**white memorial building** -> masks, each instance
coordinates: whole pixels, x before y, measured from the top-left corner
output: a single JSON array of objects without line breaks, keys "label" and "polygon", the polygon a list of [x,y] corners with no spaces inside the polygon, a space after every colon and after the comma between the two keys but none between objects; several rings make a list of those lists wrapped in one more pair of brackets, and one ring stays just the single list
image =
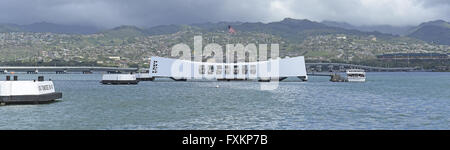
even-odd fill
[{"label": "white memorial building", "polygon": [[302,81],[307,81],[308,77],[306,71],[305,61],[303,56],[297,56],[299,57],[270,59],[266,61],[250,62],[226,63],[197,62],[170,58],[156,57],[151,57],[150,61],[149,76],[153,78],[171,78],[177,81],[196,80],[223,80],[227,81],[238,80],[253,80],[265,82],[274,81],[280,81],[290,77],[298,78]]}]

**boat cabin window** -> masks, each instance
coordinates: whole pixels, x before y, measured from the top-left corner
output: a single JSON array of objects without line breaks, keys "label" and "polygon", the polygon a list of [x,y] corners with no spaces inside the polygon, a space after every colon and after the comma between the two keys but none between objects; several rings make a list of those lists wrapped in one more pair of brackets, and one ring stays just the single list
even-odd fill
[{"label": "boat cabin window", "polygon": [[349,77],[365,77],[365,75],[363,74],[348,74]]}]

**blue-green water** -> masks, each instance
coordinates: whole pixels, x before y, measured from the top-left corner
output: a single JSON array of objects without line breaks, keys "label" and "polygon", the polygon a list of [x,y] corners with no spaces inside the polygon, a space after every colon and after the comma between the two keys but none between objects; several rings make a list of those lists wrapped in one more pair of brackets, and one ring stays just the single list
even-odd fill
[{"label": "blue-green water", "polygon": [[[13,105],[0,107],[0,129],[450,129],[450,73],[434,73],[417,72],[412,73],[368,73],[366,83],[337,83],[329,82],[327,77],[310,77],[309,82],[281,82],[277,90],[269,91],[259,90],[260,83],[254,82],[141,82],[137,85],[129,85],[115,86],[99,84],[100,74],[85,75],[79,74],[62,75],[50,74],[44,76],[48,78],[52,78],[57,91],[63,92],[63,98],[61,102],[39,105]],[[18,79],[35,79],[39,75],[31,75],[21,74]],[[3,81],[5,75],[0,75]]]}]

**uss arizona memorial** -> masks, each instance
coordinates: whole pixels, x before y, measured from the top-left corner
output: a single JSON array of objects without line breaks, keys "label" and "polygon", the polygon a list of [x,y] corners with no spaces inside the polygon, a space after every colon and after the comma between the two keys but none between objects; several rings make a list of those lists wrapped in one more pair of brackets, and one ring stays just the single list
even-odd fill
[{"label": "uss arizona memorial", "polygon": [[221,80],[229,81],[232,80],[242,80],[275,81],[280,81],[290,77],[295,77],[305,81],[308,79],[306,70],[305,61],[303,56],[297,56],[299,57],[286,58],[280,59],[282,58],[270,59],[265,61],[251,62],[223,63],[199,62],[169,58],[159,57],[151,57],[149,72],[150,78],[171,78],[177,81],[184,81],[192,79]]}]

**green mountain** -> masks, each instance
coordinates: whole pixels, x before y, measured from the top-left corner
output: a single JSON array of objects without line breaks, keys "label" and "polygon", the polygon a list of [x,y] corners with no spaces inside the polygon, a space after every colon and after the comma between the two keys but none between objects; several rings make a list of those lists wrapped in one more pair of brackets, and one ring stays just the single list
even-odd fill
[{"label": "green mountain", "polygon": [[101,31],[96,27],[89,26],[69,25],[64,25],[51,23],[43,22],[39,22],[41,23],[36,23],[24,25],[10,24],[0,24],[0,32],[36,32],[41,33],[45,32],[52,33],[73,34],[91,34]]},{"label": "green mountain", "polygon": [[415,38],[432,43],[438,44],[449,45],[450,45],[450,23],[442,20],[435,20],[437,21],[433,21],[420,24],[418,27],[412,29],[408,35],[410,37]]},{"label": "green mountain", "polygon": [[111,29],[100,32],[101,33],[105,35],[106,37],[111,38],[124,38],[137,37],[146,36],[147,34],[147,32],[143,29],[139,28],[135,26],[127,26],[123,25],[125,26],[121,26]]},{"label": "green mountain", "polygon": [[184,28],[183,27],[182,25],[161,25],[159,26],[152,27],[150,28],[144,30],[146,30],[146,34],[151,35],[157,35],[172,34],[180,31]]},{"label": "green mountain", "polygon": [[273,22],[265,24],[266,23],[245,23],[238,25],[234,27],[237,31],[243,31],[258,32],[276,35],[280,36],[292,42],[301,42],[306,38],[310,36],[320,35],[345,33],[348,34],[371,34],[369,33],[365,33],[354,30],[350,30],[334,27],[330,27],[320,23],[304,19],[305,20],[300,20],[287,18],[283,20],[278,22]]},{"label": "green mountain", "polygon": [[358,26],[352,25],[348,23],[344,22],[328,21],[322,21],[321,23],[329,26],[342,28],[346,29],[357,30],[365,32],[374,32],[376,31],[387,34],[400,35],[404,35],[408,34],[408,32],[414,26],[402,26],[382,25],[368,25]]},{"label": "green mountain", "polygon": [[311,36],[334,34],[345,34],[363,36],[368,36],[372,35],[381,38],[388,38],[388,39],[397,37],[388,34],[384,34],[379,32],[366,32],[355,30],[346,29],[338,27],[334,27],[323,24],[305,19],[301,20],[289,18],[285,18],[284,20],[278,22],[264,23],[258,22],[254,23],[250,22],[227,22],[209,23],[205,23],[185,25],[165,25],[153,27],[146,30],[148,35],[155,35],[170,34],[178,32],[189,28],[189,29],[200,32],[204,33],[213,32],[227,32],[229,25],[238,32],[250,32],[270,34],[274,35],[279,36],[291,42],[300,42]]},{"label": "green mountain", "polygon": [[133,26],[120,26],[115,28],[102,31],[98,28],[90,26],[65,25],[43,22],[26,25],[6,24],[0,24],[0,33],[9,32],[33,32],[40,33],[44,32],[49,33],[80,34],[87,34],[100,33],[109,38],[120,38],[120,39],[133,37],[174,34],[178,32],[187,30],[191,31],[204,33],[213,32],[227,32],[229,24],[239,33],[248,32],[270,34],[282,37],[283,39],[293,43],[298,43],[303,41],[307,38],[313,36],[336,34],[340,34],[360,36],[375,36],[379,39],[388,41],[398,39],[399,35],[405,35],[408,37],[417,39],[431,43],[438,44],[450,45],[450,25],[447,21],[439,20],[422,23],[416,27],[407,26],[403,27],[397,27],[385,25],[377,26],[354,26],[344,22],[338,22],[328,21],[316,22],[305,19],[299,19],[285,18],[284,20],[276,22],[265,23],[257,22],[234,22],[200,23],[185,25],[163,25],[146,28],[140,28]]},{"label": "green mountain", "polygon": [[23,32],[23,31],[20,26],[12,24],[0,24],[0,33],[5,32]]},{"label": "green mountain", "polygon": [[47,32],[54,33],[73,34],[92,34],[97,32],[100,30],[96,27],[90,26],[70,25],[64,25],[52,23],[45,22],[41,22],[39,23],[35,23],[27,25],[21,25],[21,27],[24,31],[33,32]]},{"label": "green mountain", "polygon": [[212,22],[205,23],[201,23],[193,24],[189,25],[203,30],[204,31],[211,32],[224,31],[228,30],[228,26],[237,26],[243,24],[243,22],[225,22],[221,21],[223,22],[211,23]]}]

